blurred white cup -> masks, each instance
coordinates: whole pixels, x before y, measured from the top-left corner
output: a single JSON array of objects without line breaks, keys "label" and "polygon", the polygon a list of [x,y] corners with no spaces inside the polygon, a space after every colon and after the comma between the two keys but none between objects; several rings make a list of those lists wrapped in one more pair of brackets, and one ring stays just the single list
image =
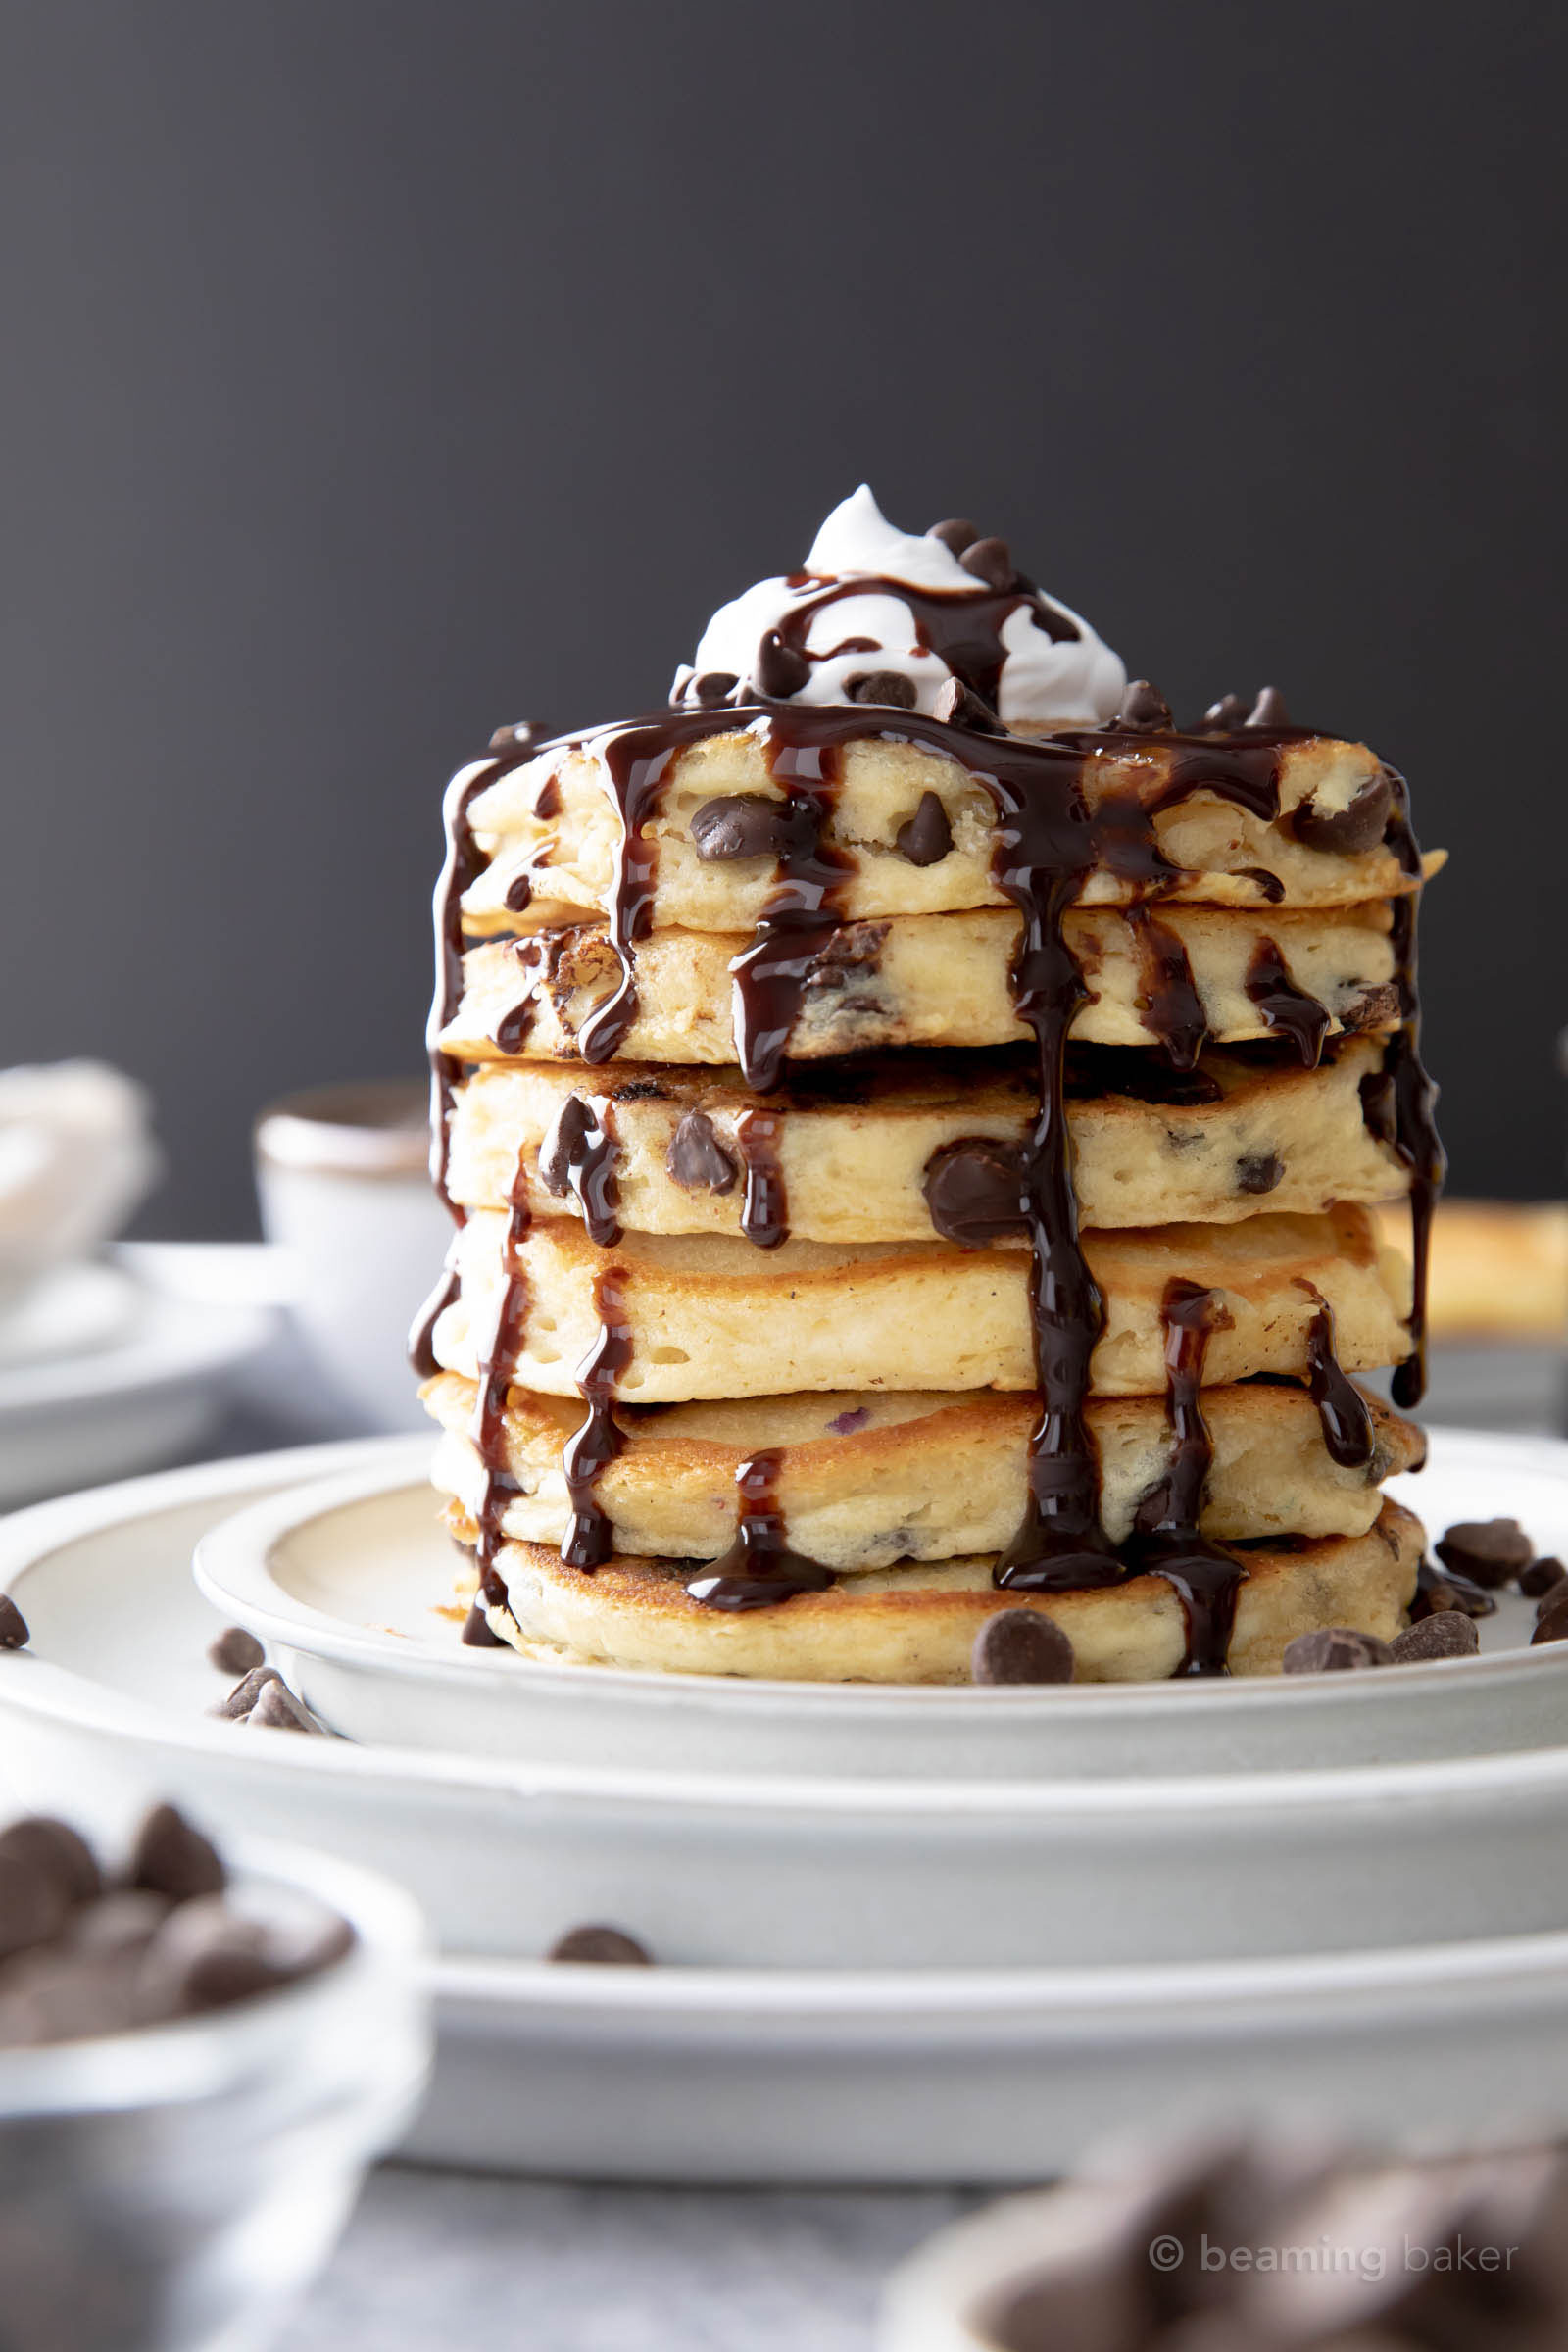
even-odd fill
[{"label": "blurred white cup", "polygon": [[412,1079],[324,1085],[285,1097],[260,1113],[255,1130],[256,1176],[264,1233],[291,1258],[290,1308],[320,1368],[344,1401],[374,1430],[428,1429],[406,1355],[409,1329],[439,1275],[452,1226],[428,1183],[425,1088]]}]

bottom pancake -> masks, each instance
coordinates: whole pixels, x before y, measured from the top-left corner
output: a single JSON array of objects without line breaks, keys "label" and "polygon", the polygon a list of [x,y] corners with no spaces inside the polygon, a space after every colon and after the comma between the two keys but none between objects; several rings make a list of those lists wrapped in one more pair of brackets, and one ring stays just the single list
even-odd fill
[{"label": "bottom pancake", "polygon": [[[497,1551],[496,1568],[508,1591],[484,1611],[492,1634],[526,1655],[641,1670],[798,1681],[954,1685],[969,1681],[971,1644],[984,1618],[1003,1608],[1025,1607],[1051,1615],[1073,1642],[1076,1681],[1164,1680],[1182,1671],[1189,1657],[1189,1627],[1183,1602],[1167,1578],[1144,1573],[1112,1587],[1044,1596],[997,1590],[988,1556],[847,1575],[825,1592],[800,1593],[777,1605],[732,1612],[706,1606],[685,1590],[692,1569],[619,1555],[592,1573],[566,1567],[547,1545],[508,1542]],[[1229,1546],[1243,1570],[1226,1660],[1231,1674],[1277,1674],[1287,1642],[1305,1631],[1346,1625],[1388,1640],[1398,1628],[1415,1588],[1425,1534],[1414,1516],[1390,1501],[1364,1536]],[[454,1503],[447,1518],[460,1542],[475,1538],[473,1521]],[[473,1597],[474,1576],[465,1572],[463,1597]]]}]

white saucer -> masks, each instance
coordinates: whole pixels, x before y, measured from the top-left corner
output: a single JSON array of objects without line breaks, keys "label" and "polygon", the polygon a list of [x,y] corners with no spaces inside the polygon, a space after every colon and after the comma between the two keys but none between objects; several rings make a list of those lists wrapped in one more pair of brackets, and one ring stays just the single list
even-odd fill
[{"label": "white saucer", "polygon": [[[355,1740],[637,1771],[979,1779],[1278,1770],[1528,1749],[1568,1738],[1568,1644],[1530,1648],[1535,1606],[1510,1592],[1481,1627],[1483,1656],[1360,1674],[1228,1682],[937,1690],[757,1682],[532,1661],[504,1650],[463,1648],[452,1604],[458,1561],[427,1483],[429,1441],[394,1441],[370,1465],[270,1496],[209,1532],[196,1550],[197,1583],[224,1615],[252,1629],[318,1717]],[[1438,1533],[1457,1519],[1517,1515],[1545,1551],[1568,1550],[1568,1445],[1436,1430],[1428,1471],[1393,1485]]]},{"label": "white saucer", "polygon": [[[178,1298],[141,1284],[114,1265],[63,1269],[17,1305],[0,1357],[0,1509],[68,1489],[119,1479],[188,1450],[224,1408],[223,1377],[263,1348],[275,1329],[275,1314],[261,1306]],[[54,1308],[63,1345],[48,1353],[41,1343]]]},{"label": "white saucer", "polygon": [[0,1574],[34,1628],[30,1651],[0,1654],[0,1772],[16,1801],[74,1812],[118,1831],[151,1798],[172,1797],[225,1834],[252,1832],[301,1839],[385,1869],[415,1888],[449,1953],[537,1957],[570,1925],[605,1919],[637,1933],[661,1960],[689,1966],[918,1969],[1117,1966],[1136,1956],[1168,1964],[1422,1943],[1557,1930],[1568,1915],[1568,1749],[1342,1770],[1112,1779],[839,1778],[705,1768],[684,1772],[484,1757],[256,1731],[209,1720],[203,1710],[222,1689],[202,1655],[218,1618],[193,1587],[190,1548],[210,1526],[268,1490],[385,1462],[384,1440],[187,1470],[42,1506],[0,1526]]}]

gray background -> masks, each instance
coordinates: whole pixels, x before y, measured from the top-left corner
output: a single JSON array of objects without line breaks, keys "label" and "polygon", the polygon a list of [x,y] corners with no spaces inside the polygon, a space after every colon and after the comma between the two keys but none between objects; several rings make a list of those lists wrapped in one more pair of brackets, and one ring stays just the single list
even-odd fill
[{"label": "gray background", "polygon": [[151,1082],[174,1166],[145,1229],[194,1235],[249,1228],[248,1116],[283,1087],[417,1066],[441,780],[505,718],[579,723],[658,700],[713,603],[803,555],[822,511],[865,474],[899,520],[972,512],[1187,711],[1224,689],[1276,679],[1299,716],[1368,737],[1412,774],[1422,834],[1455,853],[1429,905],[1430,1034],[1461,1188],[1526,1196],[1557,1187],[1562,765],[1560,11],[1375,0],[1098,5],[542,5],[393,0],[15,0],[0,16],[6,487],[1,1060],[101,1052]]}]

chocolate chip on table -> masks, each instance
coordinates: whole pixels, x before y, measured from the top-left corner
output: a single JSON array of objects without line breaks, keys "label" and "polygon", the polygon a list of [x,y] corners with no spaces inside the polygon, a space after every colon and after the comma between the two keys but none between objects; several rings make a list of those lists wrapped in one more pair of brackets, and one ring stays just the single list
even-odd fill
[{"label": "chocolate chip on table", "polygon": [[1409,1611],[1413,1619],[1449,1611],[1456,1611],[1474,1619],[1494,1614],[1497,1605],[1494,1595],[1467,1577],[1451,1572],[1445,1577],[1429,1572],[1420,1587]]},{"label": "chocolate chip on table", "polygon": [[982,535],[977,525],[965,518],[952,517],[937,522],[930,526],[925,535],[944,544],[954,555],[961,557],[966,550],[982,539]]},{"label": "chocolate chip on table", "polygon": [[971,1679],[977,1685],[1032,1685],[1068,1683],[1073,1679],[1074,1653],[1070,1638],[1053,1618],[1041,1610],[1013,1608],[1000,1611],[986,1618],[975,1639],[971,1654]]},{"label": "chocolate chip on table", "polygon": [[1197,732],[1235,732],[1246,722],[1249,708],[1243,699],[1232,693],[1227,693],[1206,709]]},{"label": "chocolate chip on table", "polygon": [[774,700],[788,699],[809,680],[810,664],[806,656],[784,643],[776,630],[768,630],[760,639],[754,666],[755,682],[764,698]]},{"label": "chocolate chip on table", "polygon": [[561,1936],[546,1955],[549,1961],[612,1965],[653,1966],[651,1954],[636,1938],[612,1927],[589,1924],[572,1929]]},{"label": "chocolate chip on table", "polygon": [[1381,774],[1362,783],[1343,810],[1319,811],[1310,799],[1298,806],[1289,818],[1290,831],[1305,846],[1326,853],[1346,856],[1361,854],[1377,845],[1383,838],[1392,803],[1392,791],[1387,775]]},{"label": "chocolate chip on table", "polygon": [[849,699],[858,704],[876,705],[914,710],[918,697],[914,681],[903,673],[888,668],[851,676],[846,689]]},{"label": "chocolate chip on table", "polygon": [[138,2016],[147,2023],[231,2004],[277,1986],[287,1978],[268,1957],[266,1929],[258,1922],[239,1916],[217,1894],[185,1900],[172,1911],[142,1952],[137,1969],[135,1999]]},{"label": "chocolate chip on table", "polygon": [[53,1877],[69,1904],[92,1902],[101,1891],[102,1880],[96,1859],[86,1841],[67,1824],[48,1816],[29,1816],[14,1822],[0,1834],[0,1856],[19,1860]]},{"label": "chocolate chip on table", "polygon": [[938,721],[981,733],[1001,735],[1007,732],[997,714],[986,703],[960,680],[953,676],[938,691],[932,712]]},{"label": "chocolate chip on table", "polygon": [[0,1961],[55,1938],[65,1929],[73,1908],[71,1899],[57,1875],[31,1856],[21,1853],[0,1853]]},{"label": "chocolate chip on table", "polygon": [[1286,1645],[1281,1664],[1286,1674],[1336,1672],[1381,1667],[1391,1662],[1391,1646],[1378,1638],[1349,1628],[1317,1628],[1297,1637]]},{"label": "chocolate chip on table", "polygon": [[1516,1521],[1510,1518],[1498,1518],[1484,1522],[1464,1522],[1450,1526],[1434,1547],[1444,1566],[1488,1590],[1513,1581],[1535,1558],[1535,1545]]},{"label": "chocolate chip on table", "polygon": [[26,1646],[30,1639],[29,1629],[22,1613],[10,1596],[0,1592],[0,1650],[16,1650]]},{"label": "chocolate chip on table", "polygon": [[199,1896],[220,1893],[226,1884],[226,1873],[217,1850],[172,1805],[163,1804],[153,1809],[144,1820],[134,1845],[127,1874],[130,1884],[181,1903]]},{"label": "chocolate chip on table", "polygon": [[316,1735],[321,1729],[280,1679],[275,1679],[265,1686],[245,1720],[250,1728],[273,1728]]},{"label": "chocolate chip on table", "polygon": [[1284,1162],[1273,1152],[1243,1155],[1237,1159],[1235,1167],[1237,1190],[1244,1195],[1264,1195],[1277,1188],[1285,1172]]},{"label": "chocolate chip on table", "polygon": [[1265,685],[1260,691],[1245,723],[1250,727],[1262,729],[1278,729],[1290,725],[1287,709],[1283,698],[1278,689],[1271,685]]},{"label": "chocolate chip on table", "polygon": [[1126,687],[1119,710],[1110,723],[1113,729],[1120,731],[1147,732],[1170,731],[1173,726],[1172,713],[1166,701],[1148,680],[1133,680]]},{"label": "chocolate chip on table", "polygon": [[1540,1605],[1535,1628],[1532,1637],[1532,1645],[1546,1643],[1568,1639],[1568,1586],[1553,1589]]},{"label": "chocolate chip on table", "polygon": [[208,1647],[207,1658],[216,1669],[232,1677],[246,1675],[265,1663],[265,1650],[261,1642],[245,1629],[232,1625],[219,1635]]},{"label": "chocolate chip on table", "polygon": [[1526,1596],[1539,1599],[1552,1591],[1568,1577],[1568,1572],[1561,1560],[1550,1555],[1534,1561],[1521,1572],[1518,1578],[1519,1589]]},{"label": "chocolate chip on table", "polygon": [[1395,1637],[1390,1646],[1392,1664],[1399,1664],[1474,1654],[1479,1650],[1479,1638],[1474,1621],[1458,1610],[1443,1610],[1417,1620]]},{"label": "chocolate chip on table", "polygon": [[899,827],[895,836],[897,848],[906,860],[917,867],[924,868],[939,862],[949,855],[953,845],[952,829],[946,808],[939,795],[928,789],[922,796],[913,815]]},{"label": "chocolate chip on table", "polygon": [[281,1679],[273,1668],[262,1666],[249,1671],[223,1699],[207,1711],[215,1717],[232,1721],[241,1721],[247,1718],[265,1687]]},{"label": "chocolate chip on table", "polygon": [[693,1109],[685,1113],[677,1125],[666,1155],[666,1170],[672,1181],[686,1190],[706,1189],[721,1196],[733,1189],[739,1174],[738,1164],[721,1144],[711,1120],[703,1111]]},{"label": "chocolate chip on table", "polygon": [[974,541],[963,550],[958,559],[962,567],[999,592],[1012,588],[1017,575],[1006,539],[990,535]]}]

